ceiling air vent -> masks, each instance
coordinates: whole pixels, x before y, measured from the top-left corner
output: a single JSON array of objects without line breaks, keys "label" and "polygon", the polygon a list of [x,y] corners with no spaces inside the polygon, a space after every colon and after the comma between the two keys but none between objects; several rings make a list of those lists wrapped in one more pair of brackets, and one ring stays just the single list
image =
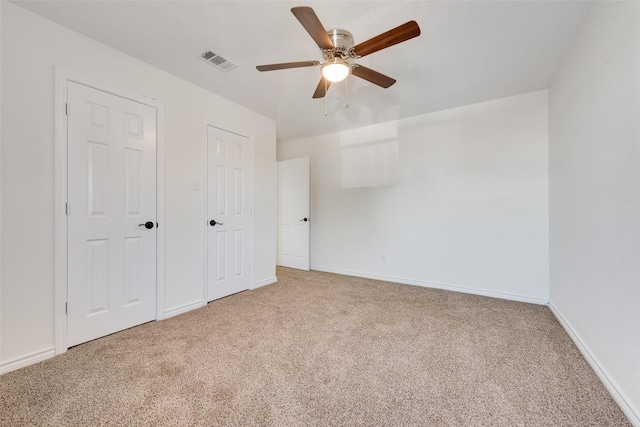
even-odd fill
[{"label": "ceiling air vent", "polygon": [[237,64],[226,58],[210,50],[206,50],[199,56],[204,60],[213,66],[224,72],[230,71],[238,66]]}]

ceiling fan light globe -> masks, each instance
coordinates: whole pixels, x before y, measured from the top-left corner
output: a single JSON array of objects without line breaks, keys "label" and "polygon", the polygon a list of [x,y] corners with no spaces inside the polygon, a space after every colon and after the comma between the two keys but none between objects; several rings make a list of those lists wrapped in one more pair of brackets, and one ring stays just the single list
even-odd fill
[{"label": "ceiling fan light globe", "polygon": [[330,62],[323,65],[321,70],[323,77],[332,82],[338,82],[343,80],[349,75],[350,71],[350,67],[345,62],[339,61],[333,61],[335,62]]}]

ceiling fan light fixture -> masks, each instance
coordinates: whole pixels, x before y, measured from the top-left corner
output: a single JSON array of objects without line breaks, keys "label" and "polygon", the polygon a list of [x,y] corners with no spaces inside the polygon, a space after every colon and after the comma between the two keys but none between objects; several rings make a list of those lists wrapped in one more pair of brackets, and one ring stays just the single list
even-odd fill
[{"label": "ceiling fan light fixture", "polygon": [[337,58],[332,60],[325,63],[321,68],[322,74],[326,79],[332,82],[339,82],[343,80],[350,74],[351,68],[347,62]]}]

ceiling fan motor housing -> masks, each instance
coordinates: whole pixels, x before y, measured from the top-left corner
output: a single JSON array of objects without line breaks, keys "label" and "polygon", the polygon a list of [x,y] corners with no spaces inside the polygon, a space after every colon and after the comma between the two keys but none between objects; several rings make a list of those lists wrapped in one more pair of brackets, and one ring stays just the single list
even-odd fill
[{"label": "ceiling fan motor housing", "polygon": [[330,60],[334,58],[340,58],[345,59],[354,57],[354,53],[352,51],[354,44],[352,33],[342,29],[333,29],[326,32],[334,45],[334,49],[327,50],[323,50],[323,53],[325,60]]}]

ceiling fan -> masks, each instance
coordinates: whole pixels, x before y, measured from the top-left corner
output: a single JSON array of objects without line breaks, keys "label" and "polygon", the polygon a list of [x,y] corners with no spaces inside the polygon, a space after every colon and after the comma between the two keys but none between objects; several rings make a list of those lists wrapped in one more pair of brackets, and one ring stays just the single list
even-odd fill
[{"label": "ceiling fan", "polygon": [[320,98],[324,97],[331,83],[343,80],[350,74],[354,75],[386,89],[394,84],[396,80],[364,66],[348,61],[352,59],[357,59],[420,35],[420,29],[416,21],[410,21],[354,46],[353,36],[348,31],[341,29],[334,29],[326,31],[314,11],[311,7],[301,6],[303,7],[294,7],[290,10],[306,30],[322,51],[324,62],[316,61],[306,61],[261,65],[256,67],[258,71],[269,71],[293,68],[321,66],[322,76],[312,98]]}]

